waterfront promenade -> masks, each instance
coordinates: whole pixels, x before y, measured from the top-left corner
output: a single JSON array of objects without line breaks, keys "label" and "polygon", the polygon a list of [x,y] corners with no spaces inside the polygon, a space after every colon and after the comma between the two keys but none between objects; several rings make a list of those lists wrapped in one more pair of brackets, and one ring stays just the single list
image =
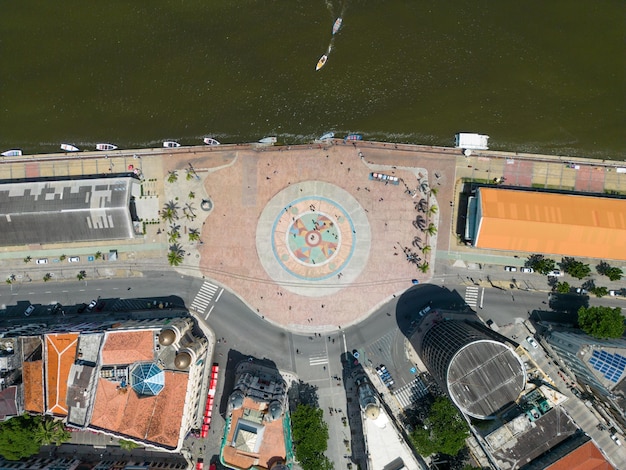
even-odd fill
[{"label": "waterfront promenade", "polygon": [[[144,178],[144,195],[154,212],[148,219],[159,219],[158,210],[170,201],[179,206],[180,218],[174,222],[183,234],[180,243],[187,254],[177,270],[229,288],[264,319],[296,331],[323,332],[350,325],[411,286],[413,278],[423,283],[432,278],[436,260],[453,263],[457,259],[519,265],[518,253],[499,253],[462,246],[455,237],[459,190],[462,179],[486,181],[504,177],[506,185],[602,193],[626,191],[626,174],[618,172],[619,162],[485,151],[465,157],[459,149],[427,146],[335,140],[329,143],[293,146],[225,145],[218,147],[185,147],[177,149],[148,149],[30,156],[0,160],[0,179],[11,179],[108,174],[138,169]],[[170,224],[162,222],[146,226],[146,237],[114,243],[85,243],[70,247],[61,245],[4,248],[0,254],[2,276],[24,267],[23,257],[54,257],[63,254],[85,254],[117,248],[123,270],[101,265],[92,276],[138,276],[142,265],[165,266]],[[438,229],[431,235],[415,224],[418,215]],[[399,185],[369,178],[374,172],[399,178]],[[200,229],[200,244],[186,241],[190,229]],[[201,199],[210,198],[213,210],[206,212],[199,209]],[[175,182],[167,182],[170,171],[178,174]],[[426,212],[416,208],[421,200],[426,204]]]}]

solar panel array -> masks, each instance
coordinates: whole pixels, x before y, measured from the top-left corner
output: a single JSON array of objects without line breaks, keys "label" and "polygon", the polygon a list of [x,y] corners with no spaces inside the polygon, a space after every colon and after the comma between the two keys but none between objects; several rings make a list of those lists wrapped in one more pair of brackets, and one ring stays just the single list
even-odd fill
[{"label": "solar panel array", "polygon": [[626,357],[618,354],[612,354],[605,351],[600,351],[594,350],[589,361],[593,368],[603,374],[606,379],[615,383],[617,383],[621,377],[626,366]]}]

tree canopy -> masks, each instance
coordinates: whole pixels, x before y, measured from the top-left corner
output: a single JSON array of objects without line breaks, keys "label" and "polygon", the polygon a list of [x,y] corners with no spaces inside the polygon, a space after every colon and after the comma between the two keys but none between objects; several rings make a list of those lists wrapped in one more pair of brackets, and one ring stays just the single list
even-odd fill
[{"label": "tree canopy", "polygon": [[533,269],[537,272],[541,274],[547,274],[555,269],[556,264],[554,260],[547,258],[540,254],[534,254],[530,255],[524,265]]},{"label": "tree canopy", "polygon": [[580,328],[588,334],[597,338],[618,338],[622,336],[625,330],[624,320],[619,307],[615,308],[598,306],[590,307],[581,307],[578,312],[578,321]]},{"label": "tree canopy", "polygon": [[0,423],[0,455],[8,460],[20,460],[18,459],[29,457],[38,453],[41,445],[48,445],[53,444],[58,445],[69,440],[71,435],[64,429],[63,423],[48,417],[24,415],[12,418],[4,422]]},{"label": "tree canopy", "polygon": [[622,269],[615,267],[610,266],[607,262],[603,261],[596,266],[596,271],[600,274],[608,277],[612,281],[616,281],[621,279],[623,275]]},{"label": "tree canopy", "polygon": [[292,432],[295,449],[295,456],[303,470],[333,470],[333,465],[324,454],[327,448],[327,443],[329,435],[328,430],[328,426],[323,419],[323,410],[304,404],[299,404],[291,416],[292,422]]},{"label": "tree canopy", "polygon": [[465,441],[469,434],[469,429],[466,422],[462,418],[458,411],[449,399],[442,397],[438,397],[432,405],[428,416],[424,422],[424,426],[416,428],[411,435],[411,439],[420,454],[427,456],[436,453],[440,453],[455,456],[465,445]]},{"label": "tree canopy", "polygon": [[588,265],[569,257],[563,257],[560,264],[562,268],[565,272],[578,279],[582,279],[587,276],[591,273],[591,269]]}]

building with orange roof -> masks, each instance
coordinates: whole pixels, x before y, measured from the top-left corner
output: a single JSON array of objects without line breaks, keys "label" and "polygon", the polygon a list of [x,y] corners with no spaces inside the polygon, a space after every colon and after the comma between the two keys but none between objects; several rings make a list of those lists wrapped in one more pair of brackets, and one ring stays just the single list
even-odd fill
[{"label": "building with orange roof", "polygon": [[40,334],[23,335],[22,326],[4,331],[5,337],[18,337],[22,344],[20,360],[16,362],[21,370],[24,384],[19,390],[23,395],[17,402],[23,402],[25,411],[53,414],[64,418],[68,427],[88,429],[162,450],[173,452],[180,450],[184,438],[190,430],[201,426],[206,394],[203,390],[209,371],[209,342],[186,310],[176,311],[154,311],[155,318],[112,322],[105,317],[98,321],[59,325],[63,332],[50,331],[54,326],[34,325],[30,331],[39,330]]},{"label": "building with orange roof", "polygon": [[507,251],[562,255],[603,259],[626,260],[626,200],[617,198],[486,187],[481,187],[476,190],[476,198],[470,198],[467,220],[466,237],[478,248]]},{"label": "building with orange roof", "polygon": [[271,469],[291,459],[291,446],[290,427],[286,404],[286,384],[278,372],[256,364],[244,362],[237,367],[236,385],[229,398],[226,429],[220,460],[227,467],[238,470],[252,469],[257,470]]},{"label": "building with orange roof", "polygon": [[76,358],[78,339],[78,333],[67,333],[65,334],[51,334],[45,335],[45,344],[44,348],[45,352],[46,400],[46,412],[59,416],[66,416],[68,412],[66,400],[68,381],[70,369]]},{"label": "building with orange roof", "polygon": [[22,365],[24,400],[24,410],[35,413],[44,413],[44,398],[43,375],[43,361],[40,360],[24,362]]},{"label": "building with orange roof", "polygon": [[606,459],[602,453],[588,436],[579,433],[543,455],[526,465],[522,466],[520,470],[614,470],[614,468]]}]

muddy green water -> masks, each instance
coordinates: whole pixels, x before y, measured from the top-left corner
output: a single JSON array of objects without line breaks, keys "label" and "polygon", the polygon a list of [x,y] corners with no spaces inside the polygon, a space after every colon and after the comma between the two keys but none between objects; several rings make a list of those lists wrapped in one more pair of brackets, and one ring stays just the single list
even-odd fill
[{"label": "muddy green water", "polygon": [[[127,148],[160,145],[161,140],[170,139],[196,145],[204,135],[226,142],[244,142],[275,134],[285,143],[305,142],[331,129],[341,136],[348,132],[360,132],[368,139],[451,146],[456,131],[489,133],[491,148],[496,149],[617,159],[626,159],[625,7],[622,1],[546,0],[521,2],[461,0],[401,1],[246,0],[106,1],[66,0],[62,1],[0,1],[0,149],[21,148],[26,153],[55,152],[62,141],[88,149],[101,140]],[[325,68],[315,73],[315,64],[332,42],[332,50]],[[331,29],[336,16],[344,17],[342,30],[332,39]]]}]

